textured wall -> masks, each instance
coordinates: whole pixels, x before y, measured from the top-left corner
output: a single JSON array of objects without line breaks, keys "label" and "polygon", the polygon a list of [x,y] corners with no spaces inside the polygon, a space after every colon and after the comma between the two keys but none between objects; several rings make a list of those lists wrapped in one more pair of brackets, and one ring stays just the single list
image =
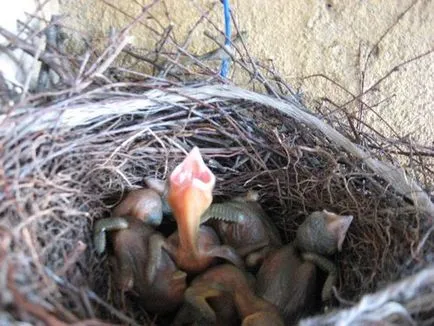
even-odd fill
[{"label": "textured wall", "polygon": [[[383,39],[365,69],[366,55],[387,29],[395,23],[399,15],[413,3],[409,0],[366,1],[282,0],[262,1],[256,0],[230,0],[241,29],[248,32],[248,45],[252,54],[259,59],[272,59],[276,67],[291,84],[296,86],[312,100],[317,100],[325,97],[338,104],[344,103],[352,97],[323,78],[300,79],[311,74],[324,74],[356,94],[370,87],[397,65],[434,48],[434,0],[421,0],[416,2]],[[399,69],[378,85],[376,91],[362,97],[377,113],[381,115],[400,136],[410,135],[413,140],[432,146],[434,137],[434,54],[430,54]],[[132,19],[109,7],[101,0],[63,0],[63,11],[70,15],[72,25],[100,36],[108,31],[109,26],[123,26]],[[204,10],[212,5],[210,1],[165,0],[166,4],[175,25],[175,34],[181,39],[200,16],[200,7]],[[195,31],[195,37],[189,49],[196,53],[202,53],[213,45],[201,34],[204,29],[213,30],[205,25]],[[107,1],[136,16],[140,11],[140,5],[151,1]],[[363,118],[388,135],[394,135],[375,114],[367,113]],[[149,45],[155,40],[139,27],[134,30],[137,45],[144,44]],[[217,3],[211,18],[222,27],[221,5]],[[164,16],[164,6],[159,4],[151,12],[164,21],[169,21]],[[354,113],[359,109],[355,104],[347,108]],[[362,70],[366,70],[363,88],[361,81]],[[243,82],[236,79],[237,84]]]}]

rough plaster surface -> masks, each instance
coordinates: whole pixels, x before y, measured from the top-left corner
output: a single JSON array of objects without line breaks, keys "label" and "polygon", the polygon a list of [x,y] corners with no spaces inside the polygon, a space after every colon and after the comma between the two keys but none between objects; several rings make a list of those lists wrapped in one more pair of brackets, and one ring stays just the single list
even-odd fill
[{"label": "rough plaster surface", "polygon": [[[366,68],[364,86],[360,82],[367,55],[386,30],[395,24],[400,14],[413,3],[409,0],[390,1],[275,0],[231,0],[231,4],[240,28],[248,32],[248,46],[252,55],[258,59],[271,60],[276,68],[290,84],[294,85],[311,100],[312,105],[324,97],[336,104],[346,103],[352,97],[325,79],[318,77],[302,79],[307,76],[315,74],[324,74],[355,94],[365,91],[396,66],[434,48],[434,0],[419,0],[402,17],[380,42]],[[401,136],[410,136],[412,140],[428,145],[434,145],[434,54],[430,54],[418,60],[403,66],[379,84],[374,92],[370,92],[362,98]],[[101,0],[63,0],[63,12],[69,15],[72,25],[97,37],[106,34],[110,26],[121,27],[130,22],[131,18],[109,6]],[[170,14],[170,18],[165,17],[162,2],[150,11],[163,22],[173,21],[175,35],[181,40],[197,20],[201,12],[211,7],[211,2],[203,0],[190,1],[166,0],[165,4]],[[202,31],[207,30],[215,32],[208,24],[202,24],[195,32],[189,48],[191,52],[200,54],[215,46],[203,36]],[[130,15],[137,16],[140,12],[140,6],[151,2],[134,0],[122,1],[108,1]],[[136,46],[145,45],[149,48],[157,39],[144,28],[140,26],[133,30]],[[362,118],[380,131],[391,136],[396,135],[374,114],[366,111]],[[210,17],[217,25],[222,26],[222,6],[217,3]],[[357,105],[351,104],[346,107],[351,112],[357,112]],[[159,28],[152,20],[147,20],[147,24]],[[242,86],[243,81],[235,78],[234,82]]]}]

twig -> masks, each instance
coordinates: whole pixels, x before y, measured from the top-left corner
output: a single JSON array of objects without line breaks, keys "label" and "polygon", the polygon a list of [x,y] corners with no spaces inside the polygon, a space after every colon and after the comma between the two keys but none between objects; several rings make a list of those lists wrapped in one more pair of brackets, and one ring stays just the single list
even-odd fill
[{"label": "twig", "polygon": [[[46,53],[42,53],[39,55],[39,59],[49,66],[59,75],[61,79],[66,85],[71,86],[72,84],[72,77],[64,70],[62,66],[56,63],[54,55]],[[4,36],[8,41],[16,47],[22,50],[32,56],[36,56],[38,51],[34,46],[20,39],[5,29],[0,26],[0,34]]]},{"label": "twig", "polygon": [[[140,326],[135,321],[125,315],[121,312],[114,308],[96,295],[94,292],[87,289],[84,290],[88,297],[97,303],[102,306],[109,312],[114,315],[121,320],[129,324],[129,325]],[[73,291],[79,295],[81,291],[70,283],[57,275],[47,268],[45,268],[45,271],[49,277],[51,277],[58,285],[63,286]]]}]

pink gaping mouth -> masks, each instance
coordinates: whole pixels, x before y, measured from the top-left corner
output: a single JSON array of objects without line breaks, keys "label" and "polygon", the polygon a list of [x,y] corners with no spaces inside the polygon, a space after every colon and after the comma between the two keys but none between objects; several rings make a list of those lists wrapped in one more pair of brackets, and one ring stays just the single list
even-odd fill
[{"label": "pink gaping mouth", "polygon": [[215,181],[215,177],[209,168],[206,166],[200,153],[198,147],[194,147],[181,164],[180,164],[175,168],[170,177],[170,183],[179,187],[193,186],[199,188],[206,190],[214,188]]},{"label": "pink gaping mouth", "polygon": [[176,167],[170,176],[169,190],[168,195],[168,201],[171,207],[177,222],[181,247],[187,247],[191,250],[196,250],[196,242],[201,216],[210,205],[212,201],[212,193],[215,183],[215,176],[206,165],[202,157],[198,148],[194,147],[184,160]]}]

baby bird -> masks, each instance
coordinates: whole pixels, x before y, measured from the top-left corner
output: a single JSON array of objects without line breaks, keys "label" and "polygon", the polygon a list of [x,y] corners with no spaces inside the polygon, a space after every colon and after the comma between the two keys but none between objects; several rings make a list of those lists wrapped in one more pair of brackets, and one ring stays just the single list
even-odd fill
[{"label": "baby bird", "polygon": [[124,294],[128,292],[140,298],[143,306],[147,311],[160,314],[175,310],[183,300],[183,295],[186,288],[186,273],[178,269],[171,257],[163,248],[166,240],[161,234],[154,230],[152,226],[158,226],[161,222],[164,208],[161,197],[156,191],[149,189],[138,189],[130,192],[113,211],[113,217],[99,220],[95,223],[94,234],[94,243],[98,252],[102,253],[106,248],[106,233],[109,233],[111,246],[109,256],[109,261],[112,268],[112,279],[115,290],[116,300],[125,308]]},{"label": "baby bird", "polygon": [[170,176],[167,196],[167,200],[171,208],[177,224],[178,230],[174,235],[170,237],[166,247],[173,256],[177,264],[182,270],[192,273],[198,273],[204,270],[218,257],[225,259],[240,267],[243,266],[242,260],[230,246],[221,246],[217,236],[211,227],[204,226],[200,227],[202,214],[207,210],[211,203],[213,198],[212,192],[215,184],[215,176],[205,164],[198,148],[194,147],[181,164],[176,167]]},{"label": "baby bird", "polygon": [[257,275],[256,294],[277,306],[282,313],[287,325],[294,325],[305,313],[311,313],[316,307],[317,290],[320,286],[317,276],[317,267],[328,273],[327,279],[322,287],[321,298],[323,302],[329,300],[332,294],[332,288],[336,281],[337,272],[335,264],[322,255],[331,255],[341,250],[347,231],[352,221],[353,216],[341,216],[324,210],[310,214],[298,229],[294,243],[289,244],[269,254],[265,259]]},{"label": "baby bird", "polygon": [[132,216],[141,220],[145,223],[152,226],[158,226],[162,223],[163,214],[168,209],[164,207],[162,198],[155,190],[149,189],[137,189],[129,192],[125,198],[114,209],[111,216]]},{"label": "baby bird", "polygon": [[97,251],[100,254],[104,252],[106,244],[106,232],[113,230],[119,230],[128,228],[128,222],[123,218],[118,217],[127,216],[133,217],[151,226],[159,226],[162,220],[163,214],[167,212],[167,208],[164,206],[163,201],[159,193],[151,189],[137,189],[129,192],[123,200],[114,209],[112,213],[112,218],[98,220],[95,224],[94,231],[94,244]]},{"label": "baby bird", "polygon": [[259,195],[255,192],[248,192],[245,196],[236,198],[219,204],[212,204],[206,212],[201,217],[202,223],[211,220],[210,223],[214,228],[222,240],[223,244],[233,247],[239,255],[245,259],[245,263],[247,267],[255,267],[259,265],[267,254],[270,251],[282,246],[282,242],[278,231],[265,212],[257,201]]},{"label": "baby bird", "polygon": [[254,294],[253,289],[254,280],[253,276],[243,272],[232,264],[224,264],[210,268],[204,273],[194,279],[185,293],[185,302],[175,318],[173,325],[181,325],[194,322],[198,325],[238,325],[249,326],[284,325],[282,318],[274,305],[262,299]]},{"label": "baby bird", "polygon": [[186,281],[187,274],[179,269],[164,248],[165,240],[163,236],[141,220],[133,217],[123,217],[128,224],[128,228],[111,232],[112,254],[108,257],[112,267],[112,277],[116,293],[121,296],[120,299],[122,305],[125,309],[124,293],[128,292],[140,298],[142,306],[149,312],[162,314],[173,311],[182,303],[184,292],[187,286]]},{"label": "baby bird", "polygon": [[[220,240],[215,231],[211,227],[202,225],[197,232],[197,236],[196,245],[197,249],[196,253],[191,252],[190,257],[188,252],[179,254],[181,245],[180,235],[179,231],[177,231],[168,237],[165,247],[168,250],[175,253],[176,260],[181,269],[194,274],[202,272],[208,267],[214,264],[218,258],[228,261],[240,268],[245,268],[241,258],[231,246],[221,245]],[[191,260],[187,259],[192,256]]]}]

